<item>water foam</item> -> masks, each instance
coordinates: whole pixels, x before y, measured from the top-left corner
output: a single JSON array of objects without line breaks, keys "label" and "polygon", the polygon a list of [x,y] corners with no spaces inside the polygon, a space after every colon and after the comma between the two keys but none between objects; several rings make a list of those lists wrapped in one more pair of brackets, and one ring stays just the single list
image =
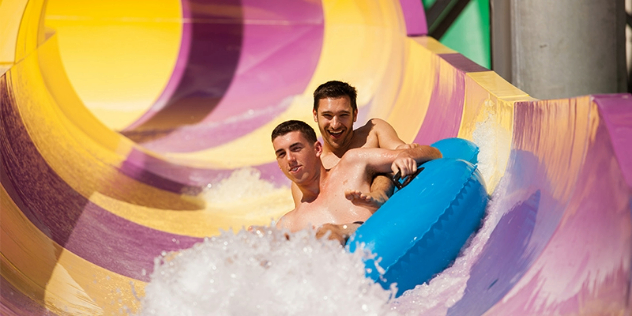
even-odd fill
[{"label": "water foam", "polygon": [[249,167],[238,169],[232,172],[230,176],[213,185],[209,185],[206,190],[202,193],[202,197],[208,202],[214,204],[223,204],[237,202],[244,202],[248,200],[256,199],[280,192],[287,193],[288,188],[277,188],[271,183],[260,178],[262,173],[255,168]]},{"label": "water foam", "polygon": [[290,235],[289,241],[284,232],[268,227],[263,227],[256,231],[223,232],[218,236],[208,238],[189,249],[163,255],[155,260],[155,269],[151,276],[151,282],[145,287],[146,295],[142,300],[140,315],[382,315],[395,314],[387,307],[391,292],[385,290],[365,277],[361,253],[350,254],[334,241],[317,240],[312,231],[303,231]]}]

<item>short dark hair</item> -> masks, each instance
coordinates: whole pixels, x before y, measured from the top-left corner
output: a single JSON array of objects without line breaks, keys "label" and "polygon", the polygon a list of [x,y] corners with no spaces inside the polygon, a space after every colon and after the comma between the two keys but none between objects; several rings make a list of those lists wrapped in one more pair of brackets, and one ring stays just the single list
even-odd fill
[{"label": "short dark hair", "polygon": [[357,104],[356,100],[357,96],[357,92],[355,88],[347,83],[339,81],[329,81],[325,83],[320,85],[314,92],[314,101],[313,110],[316,111],[318,110],[319,100],[326,98],[337,98],[345,96],[349,97],[351,105],[353,111],[357,111]]},{"label": "short dark hair", "polygon": [[300,131],[305,138],[312,144],[317,141],[317,137],[313,128],[306,123],[302,121],[298,120],[289,120],[279,124],[272,132],[271,136],[271,140],[274,141],[274,139],[278,137],[294,131]]}]

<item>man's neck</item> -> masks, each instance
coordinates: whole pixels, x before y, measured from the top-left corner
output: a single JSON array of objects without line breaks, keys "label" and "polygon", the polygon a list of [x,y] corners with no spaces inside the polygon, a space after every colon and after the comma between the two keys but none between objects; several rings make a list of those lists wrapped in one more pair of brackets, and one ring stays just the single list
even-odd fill
[{"label": "man's neck", "polygon": [[338,159],[340,159],[348,149],[346,145],[345,148],[341,148],[336,150],[333,149],[328,146],[324,146],[323,152],[323,156],[335,155]]},{"label": "man's neck", "polygon": [[326,176],[327,172],[321,162],[321,167],[319,173],[310,181],[306,183],[302,184],[297,184],[298,188],[302,192],[303,196],[302,201],[305,202],[311,202],[315,200],[319,195],[323,176]]},{"label": "man's neck", "polygon": [[323,155],[328,155],[332,154],[339,158],[339,159],[350,149],[352,142],[353,144],[354,131],[352,131],[348,142],[341,147],[337,149],[335,149],[330,146],[325,141],[323,148]]}]

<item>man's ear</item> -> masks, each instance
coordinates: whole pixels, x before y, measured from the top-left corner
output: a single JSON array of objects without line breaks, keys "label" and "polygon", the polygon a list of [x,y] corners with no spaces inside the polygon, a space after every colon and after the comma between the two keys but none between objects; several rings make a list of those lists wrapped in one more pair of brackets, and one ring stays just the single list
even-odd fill
[{"label": "man's ear", "polygon": [[358,109],[354,110],[353,118],[353,122],[356,122],[357,120],[358,110],[356,110]]},{"label": "man's ear", "polygon": [[317,110],[313,110],[313,114],[314,122],[318,122],[317,117],[318,119],[318,115]]},{"label": "man's ear", "polygon": [[316,152],[317,157],[320,157],[322,153],[323,149],[322,144],[318,141],[314,144],[314,148]]}]

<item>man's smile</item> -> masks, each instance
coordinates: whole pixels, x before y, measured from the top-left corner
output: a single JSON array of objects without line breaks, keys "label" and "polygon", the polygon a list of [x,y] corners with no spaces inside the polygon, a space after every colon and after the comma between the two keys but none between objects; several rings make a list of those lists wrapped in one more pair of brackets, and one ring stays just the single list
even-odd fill
[{"label": "man's smile", "polygon": [[335,131],[335,132],[330,130],[330,131],[327,132],[333,137],[331,138],[337,139],[341,137],[343,133],[343,131]]},{"label": "man's smile", "polygon": [[301,165],[298,165],[294,166],[290,166],[289,168],[289,172],[292,173],[296,173],[301,170]]}]

